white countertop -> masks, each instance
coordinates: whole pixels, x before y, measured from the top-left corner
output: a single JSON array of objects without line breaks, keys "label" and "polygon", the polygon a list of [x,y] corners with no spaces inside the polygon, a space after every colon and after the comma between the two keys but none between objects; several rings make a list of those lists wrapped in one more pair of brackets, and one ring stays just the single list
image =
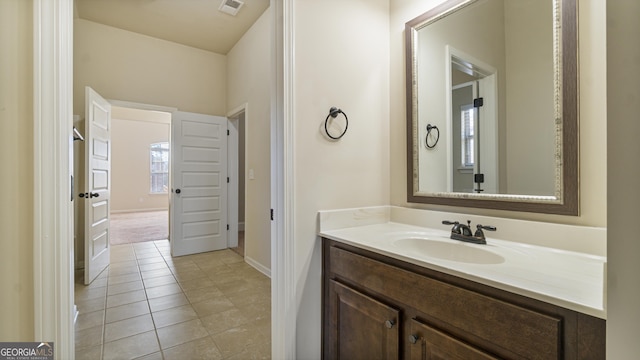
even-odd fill
[{"label": "white countertop", "polygon": [[[606,257],[571,251],[490,238],[491,233],[487,234],[487,245],[471,244],[449,239],[449,231],[388,221],[333,229],[320,227],[319,235],[331,239],[424,267],[463,278],[601,318],[606,319],[605,290],[606,268]],[[457,247],[451,254],[471,254],[470,258],[461,257],[455,260],[443,253],[431,257],[427,252],[417,251],[410,246],[400,245],[400,239],[417,239],[426,237],[435,241],[436,245],[451,244]],[[478,262],[473,257],[476,253],[483,256],[478,256]]]}]

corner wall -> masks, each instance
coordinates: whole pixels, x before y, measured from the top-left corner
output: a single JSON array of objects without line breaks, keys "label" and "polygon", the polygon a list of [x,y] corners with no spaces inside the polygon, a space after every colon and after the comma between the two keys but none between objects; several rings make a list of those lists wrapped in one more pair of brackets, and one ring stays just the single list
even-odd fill
[{"label": "corner wall", "polygon": [[247,109],[244,120],[246,148],[245,159],[245,176],[252,170],[255,178],[245,177],[246,190],[245,224],[245,256],[249,262],[255,261],[267,270],[271,268],[271,236],[269,210],[271,206],[270,151],[270,130],[271,50],[271,14],[268,8],[231,50],[227,55],[227,71],[228,75],[227,96],[227,112],[232,111],[247,103]]},{"label": "corner wall", "polygon": [[34,159],[33,120],[33,5],[32,1],[18,0],[1,0],[0,5],[0,47],[2,51],[0,58],[0,167],[0,188],[4,190],[0,206],[0,289],[0,341],[32,341],[45,339],[34,339],[34,273],[33,230],[34,202],[33,193]]},{"label": "corner wall", "polygon": [[84,116],[84,86],[90,86],[106,99],[118,100],[171,107],[184,111],[220,116],[226,116],[226,56],[119,29],[80,19],[74,20],[74,114]]},{"label": "corner wall", "polygon": [[[321,353],[321,247],[317,232],[317,210],[382,205],[389,202],[389,0],[352,0],[348,1],[330,0],[299,0],[294,2],[294,46],[294,144],[291,144],[294,157],[294,185],[286,191],[294,191],[294,248],[297,301],[297,324],[296,329],[297,359],[318,359]],[[348,132],[338,141],[329,140],[324,133],[324,121],[332,106],[340,108],[349,116]]]},{"label": "corner wall", "polygon": [[636,39],[640,31],[640,23],[637,18],[640,13],[640,2],[631,1],[607,1],[607,94],[607,146],[608,160],[607,164],[608,198],[608,288],[607,359],[636,359],[640,351],[640,283],[637,278],[640,273],[640,262],[638,258],[640,251],[640,243],[636,229],[640,211],[640,189],[638,185],[640,170],[637,165],[637,157],[640,152],[640,122],[638,122],[638,105],[640,101],[640,73],[637,69],[640,65],[640,44]]}]

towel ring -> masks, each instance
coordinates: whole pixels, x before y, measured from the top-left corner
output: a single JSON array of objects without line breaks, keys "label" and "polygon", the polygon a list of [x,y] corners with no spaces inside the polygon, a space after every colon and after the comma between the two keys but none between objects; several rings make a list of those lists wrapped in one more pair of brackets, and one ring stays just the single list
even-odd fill
[{"label": "towel ring", "polygon": [[[330,111],[325,120],[324,128],[325,126],[325,131],[328,137],[334,140],[338,140],[344,136],[348,128],[348,118],[347,116],[342,110],[335,107],[331,107]],[[328,127],[328,123],[330,116],[331,118],[335,118],[339,115],[337,114],[341,114],[344,116],[346,123],[344,131],[338,136],[332,136],[329,132]]]},{"label": "towel ring", "polygon": [[[439,140],[439,136],[440,136],[439,130],[437,126],[429,124],[426,125],[427,133],[425,137],[425,144],[427,148],[432,149],[436,146]],[[431,134],[431,130],[436,130],[436,137],[435,142],[431,145],[429,145],[429,137]]]}]

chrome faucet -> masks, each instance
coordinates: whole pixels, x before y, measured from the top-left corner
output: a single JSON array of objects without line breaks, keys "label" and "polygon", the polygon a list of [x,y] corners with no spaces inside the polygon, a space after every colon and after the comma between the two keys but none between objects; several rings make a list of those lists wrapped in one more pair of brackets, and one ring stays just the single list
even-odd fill
[{"label": "chrome faucet", "polygon": [[467,219],[467,224],[462,224],[457,221],[453,221],[455,222],[444,220],[441,224],[448,225],[453,225],[453,228],[451,230],[451,239],[467,242],[478,244],[486,244],[486,239],[483,230],[491,231],[495,231],[498,229],[493,226],[486,226],[479,224],[476,225],[476,229],[475,233],[472,233],[471,226],[471,221]]}]

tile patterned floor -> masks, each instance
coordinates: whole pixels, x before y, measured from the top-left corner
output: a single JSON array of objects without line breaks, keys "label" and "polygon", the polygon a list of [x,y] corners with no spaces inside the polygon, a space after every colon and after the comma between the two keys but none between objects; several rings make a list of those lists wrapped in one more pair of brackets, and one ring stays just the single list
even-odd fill
[{"label": "tile patterned floor", "polygon": [[75,299],[80,313],[76,323],[76,359],[146,359],[270,359],[271,349],[270,279],[245,263],[242,257],[230,250],[225,250],[174,258],[170,257],[168,240],[111,246],[111,264],[89,287],[77,282],[75,288]]}]

